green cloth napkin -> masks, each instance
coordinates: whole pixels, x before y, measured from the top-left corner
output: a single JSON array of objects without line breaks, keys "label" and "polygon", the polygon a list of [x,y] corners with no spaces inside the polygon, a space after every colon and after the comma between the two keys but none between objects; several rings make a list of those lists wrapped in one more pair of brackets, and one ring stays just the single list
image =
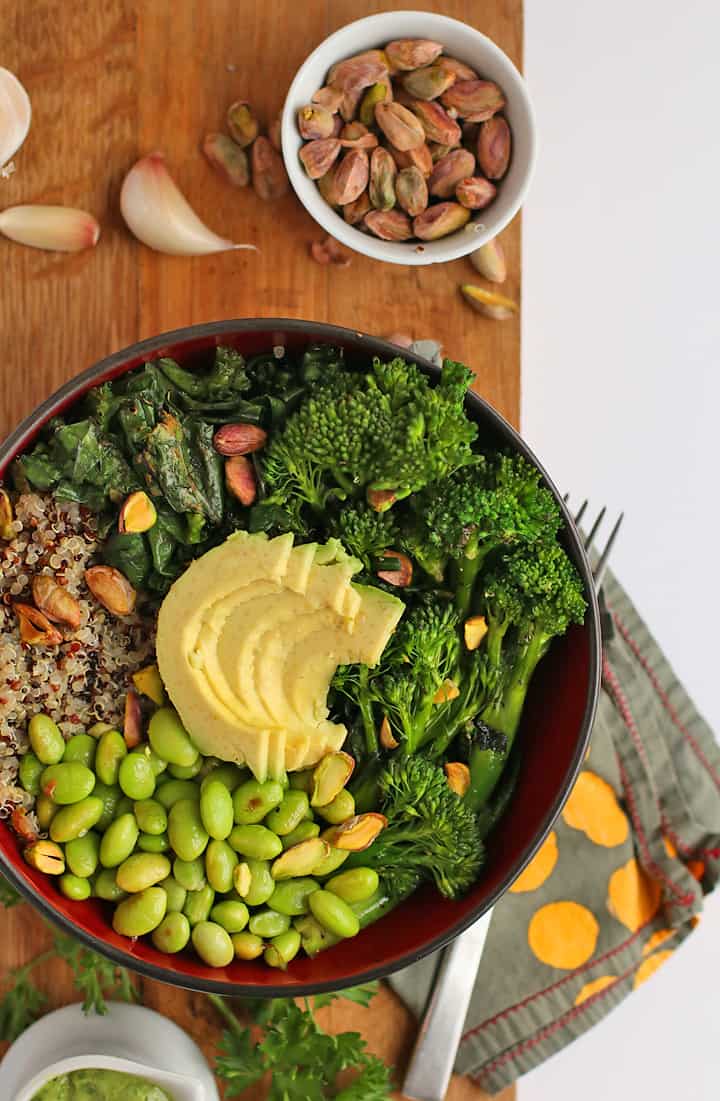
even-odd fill
[{"label": "green cloth napkin", "polygon": [[[599,1021],[658,968],[696,926],[705,894],[714,888],[720,869],[720,749],[626,594],[610,574],[604,586],[612,627],[605,648],[602,691],[589,754],[579,779],[551,835],[522,876],[495,909],[455,1068],[490,1092],[496,1092],[567,1045]],[[423,1011],[437,961],[433,956],[392,977],[390,983],[416,1013]]]}]

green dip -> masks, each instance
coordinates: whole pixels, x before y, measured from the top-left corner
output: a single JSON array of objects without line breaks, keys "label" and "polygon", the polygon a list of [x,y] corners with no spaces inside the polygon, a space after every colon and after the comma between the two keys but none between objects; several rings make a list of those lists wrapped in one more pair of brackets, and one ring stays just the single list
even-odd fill
[{"label": "green dip", "polygon": [[77,1070],[55,1077],[43,1086],[34,1096],[32,1101],[173,1101],[172,1097],[164,1090],[146,1080],[126,1073],[110,1070],[89,1068]]}]

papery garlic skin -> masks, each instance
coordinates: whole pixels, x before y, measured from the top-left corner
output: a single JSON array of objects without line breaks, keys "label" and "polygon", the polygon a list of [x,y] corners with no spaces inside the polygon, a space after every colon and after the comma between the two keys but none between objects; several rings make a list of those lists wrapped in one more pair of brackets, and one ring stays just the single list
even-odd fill
[{"label": "papery garlic skin", "polygon": [[95,246],[100,236],[100,226],[96,219],[85,211],[59,206],[33,204],[10,207],[0,212],[0,234],[18,243],[37,248],[52,251],[76,252]]},{"label": "papery garlic skin", "polygon": [[130,230],[140,241],[156,251],[172,255],[201,255],[236,249],[256,249],[253,244],[236,244],[213,233],[198,217],[167,171],[164,154],[156,152],[138,160],[125,177],[120,194],[120,204],[122,215]]},{"label": "papery garlic skin", "polygon": [[5,68],[0,67],[0,170],[8,163],[22,145],[29,131],[32,115],[30,99],[25,89],[15,75]]}]

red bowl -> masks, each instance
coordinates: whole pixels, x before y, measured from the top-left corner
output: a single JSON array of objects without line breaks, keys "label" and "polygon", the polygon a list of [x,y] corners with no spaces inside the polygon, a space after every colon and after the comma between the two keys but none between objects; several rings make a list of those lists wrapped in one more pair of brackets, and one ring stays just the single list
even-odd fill
[{"label": "red bowl", "polygon": [[[519,735],[524,749],[516,792],[502,821],[488,842],[488,860],[481,880],[462,901],[448,902],[428,886],[380,921],[314,959],[296,959],[284,973],[267,967],[263,962],[234,962],[226,969],[210,969],[191,954],[170,957],[157,951],[148,938],[134,942],[113,933],[106,904],[96,900],[75,902],[64,899],[51,879],[24,863],[16,837],[5,822],[0,822],[0,864],[3,874],[47,917],[120,965],[173,985],[222,994],[262,996],[305,995],[344,987],[385,976],[446,945],[499,900],[533,856],[555,822],[584,759],[597,703],[600,679],[600,635],[598,610],[589,567],[575,528],[559,493],[527,445],[504,419],[480,397],[470,393],[466,410],[482,427],[483,443],[514,448],[537,467],[566,517],[563,540],[583,579],[588,607],[585,624],[556,641],[534,677]],[[399,350],[386,342],[351,330],[318,323],[283,319],[251,319],[219,322],[180,329],[136,344],[105,359],[64,385],[23,422],[0,447],[0,479],[12,460],[31,445],[44,424],[73,404],[86,390],[163,354],[190,365],[218,344],[229,344],[248,356],[278,344],[296,348],[315,341],[344,346],[347,356],[367,362],[372,355],[391,359]],[[404,356],[434,376],[439,370],[427,361],[404,352]]]}]

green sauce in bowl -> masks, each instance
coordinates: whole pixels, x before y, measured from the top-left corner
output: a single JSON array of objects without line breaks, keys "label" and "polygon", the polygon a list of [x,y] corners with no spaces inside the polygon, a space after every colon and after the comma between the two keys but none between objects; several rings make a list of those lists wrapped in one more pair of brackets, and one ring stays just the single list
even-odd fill
[{"label": "green sauce in bowl", "polygon": [[42,1087],[34,1096],[32,1101],[173,1101],[172,1097],[163,1089],[146,1080],[130,1074],[111,1070],[89,1068],[76,1070],[53,1078]]}]

